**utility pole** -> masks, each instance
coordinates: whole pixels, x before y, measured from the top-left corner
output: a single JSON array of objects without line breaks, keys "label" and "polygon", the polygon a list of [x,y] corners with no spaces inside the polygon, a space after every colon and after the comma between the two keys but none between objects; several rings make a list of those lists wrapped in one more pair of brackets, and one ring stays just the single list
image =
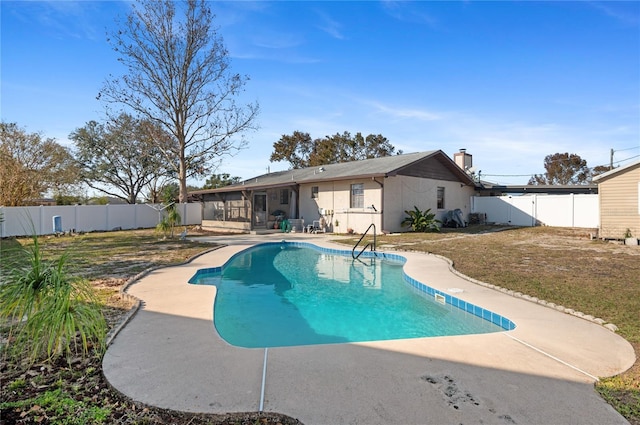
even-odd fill
[{"label": "utility pole", "polygon": [[614,169],[613,168],[613,160],[614,150],[615,149],[611,148],[610,153],[610,170]]}]

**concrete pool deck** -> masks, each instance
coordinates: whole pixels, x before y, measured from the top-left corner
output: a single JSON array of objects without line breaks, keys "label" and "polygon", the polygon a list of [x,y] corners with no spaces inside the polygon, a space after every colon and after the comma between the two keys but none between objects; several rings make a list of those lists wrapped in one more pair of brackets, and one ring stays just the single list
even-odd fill
[{"label": "concrete pool deck", "polygon": [[331,236],[300,234],[273,234],[206,237],[212,243],[227,244],[184,265],[155,270],[131,285],[127,292],[144,302],[139,311],[117,335],[104,356],[103,367],[106,378],[115,388],[134,400],[159,407],[191,412],[224,413],[258,411],[277,412],[296,418],[305,424],[627,424],[626,420],[598,396],[593,387],[596,378],[615,375],[631,367],[635,360],[633,348],[626,340],[600,325],[469,281],[451,272],[447,261],[431,255],[409,252],[396,252],[407,258],[405,273],[440,291],[462,290],[451,295],[507,317],[517,325],[515,330],[489,334],[343,344],[257,349],[247,349],[231,346],[219,337],[213,325],[214,286],[191,285],[186,282],[198,269],[223,265],[232,255],[256,243],[281,240],[310,242],[323,247],[350,249],[328,242]]}]

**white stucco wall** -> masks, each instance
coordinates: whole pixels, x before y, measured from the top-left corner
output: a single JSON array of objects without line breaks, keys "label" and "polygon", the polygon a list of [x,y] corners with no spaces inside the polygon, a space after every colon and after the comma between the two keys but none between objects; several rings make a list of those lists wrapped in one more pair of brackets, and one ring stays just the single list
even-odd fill
[{"label": "white stucco wall", "polygon": [[[381,189],[379,184],[370,179],[357,179],[350,180],[309,184],[301,184],[300,189],[300,214],[304,219],[305,224],[312,224],[313,220],[324,218],[327,224],[327,230],[339,233],[346,233],[350,228],[359,233],[364,232],[370,224],[375,223],[379,232],[381,228]],[[364,187],[364,202],[365,208],[350,208],[350,198],[351,184],[362,183]],[[318,197],[314,199],[311,196],[313,186],[318,186]],[[378,213],[370,206],[374,205]],[[321,209],[325,214],[320,214]]]},{"label": "white stucco wall", "polygon": [[[470,199],[475,193],[474,188],[470,186],[461,186],[460,182],[426,179],[404,176],[396,176],[385,179],[385,188],[384,229],[393,232],[405,231],[409,228],[403,228],[400,224],[406,216],[404,210],[413,210],[416,206],[422,211],[430,209],[440,221],[449,210],[459,209],[463,211],[463,215],[468,221],[468,215],[471,211]],[[437,187],[445,187],[444,209],[437,209]]]},{"label": "white stucco wall", "polygon": [[[406,215],[403,211],[418,207],[423,211],[429,208],[441,219],[447,211],[458,208],[462,210],[465,218],[470,214],[470,197],[474,195],[473,187],[461,187],[459,182],[442,181],[403,176],[396,176],[380,180],[385,188],[372,179],[359,179],[313,184],[303,184],[300,188],[300,214],[304,219],[305,225],[321,218],[320,209],[324,211],[324,218],[328,225],[328,231],[339,233],[346,233],[348,229],[352,229],[357,233],[363,233],[371,223],[375,223],[378,232],[387,231],[392,232],[407,231],[399,225]],[[364,187],[364,208],[349,209],[351,184],[362,183]],[[437,210],[437,187],[445,187],[445,209]],[[318,198],[311,198],[312,186],[318,186]]]}]

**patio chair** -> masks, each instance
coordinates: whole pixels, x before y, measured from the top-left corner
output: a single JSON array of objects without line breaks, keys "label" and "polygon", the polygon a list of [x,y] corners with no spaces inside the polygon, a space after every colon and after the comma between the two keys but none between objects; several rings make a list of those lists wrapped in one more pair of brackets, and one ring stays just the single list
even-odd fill
[{"label": "patio chair", "polygon": [[325,219],[322,217],[318,220],[314,220],[312,225],[313,227],[311,233],[321,233],[319,232],[325,233],[326,231],[326,223]]}]

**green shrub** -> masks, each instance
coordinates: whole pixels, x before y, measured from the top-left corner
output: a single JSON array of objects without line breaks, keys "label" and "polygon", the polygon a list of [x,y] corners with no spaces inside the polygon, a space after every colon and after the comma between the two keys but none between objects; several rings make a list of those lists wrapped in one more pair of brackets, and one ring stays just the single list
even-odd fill
[{"label": "green shrub", "polygon": [[417,206],[414,206],[414,210],[405,210],[406,216],[401,223],[401,226],[406,227],[410,227],[415,232],[436,232],[440,230],[441,221],[435,218],[435,213],[432,213],[430,208],[423,212],[419,210]]}]

